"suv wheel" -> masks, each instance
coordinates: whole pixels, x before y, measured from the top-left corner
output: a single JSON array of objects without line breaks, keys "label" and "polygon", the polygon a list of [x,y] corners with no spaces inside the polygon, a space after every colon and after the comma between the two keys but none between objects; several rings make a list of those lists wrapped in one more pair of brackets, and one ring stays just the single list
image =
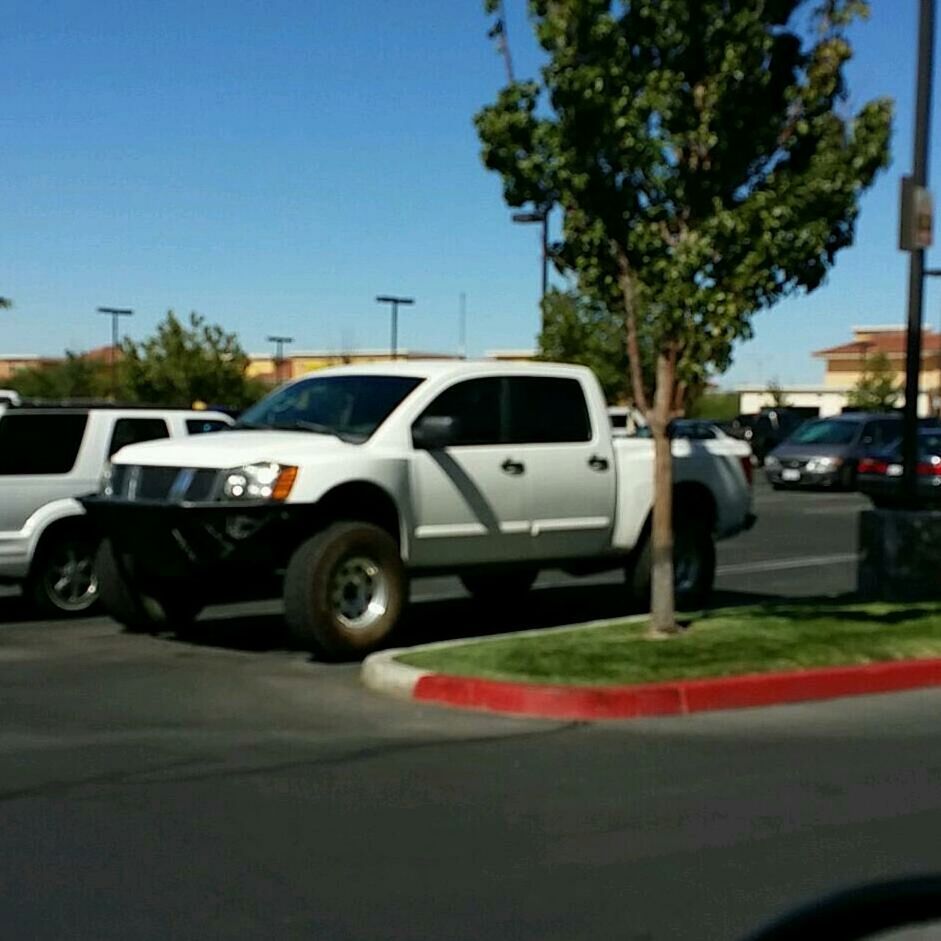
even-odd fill
[{"label": "suv wheel", "polygon": [[334,524],[301,545],[292,556],[286,572],[284,592],[286,620],[293,638],[305,648],[331,659],[359,658],[387,641],[396,626],[407,596],[407,579],[396,541],[384,530],[368,523],[342,522]]},{"label": "suv wheel", "polygon": [[75,617],[89,614],[98,602],[99,586],[94,564],[97,541],[87,530],[79,526],[68,526],[52,532],[41,542],[30,570],[27,592],[37,610],[48,617]]},{"label": "suv wheel", "polygon": [[184,631],[190,627],[202,609],[203,603],[183,590],[171,591],[157,591],[149,587],[144,591],[137,585],[123,561],[119,558],[110,541],[104,540],[101,544],[95,562],[101,602],[108,614],[132,633],[155,633],[162,630]]}]

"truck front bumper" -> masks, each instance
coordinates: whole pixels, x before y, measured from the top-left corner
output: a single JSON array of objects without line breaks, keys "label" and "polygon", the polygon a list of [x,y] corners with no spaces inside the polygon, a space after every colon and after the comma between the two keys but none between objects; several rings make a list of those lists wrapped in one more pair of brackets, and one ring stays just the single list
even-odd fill
[{"label": "truck front bumper", "polygon": [[166,579],[219,578],[220,597],[238,594],[237,571],[252,579],[269,578],[285,566],[291,550],[297,543],[301,517],[298,510],[281,504],[169,504],[161,502],[129,501],[90,495],[80,501],[90,517],[119,554],[133,559],[135,571],[140,577]]}]

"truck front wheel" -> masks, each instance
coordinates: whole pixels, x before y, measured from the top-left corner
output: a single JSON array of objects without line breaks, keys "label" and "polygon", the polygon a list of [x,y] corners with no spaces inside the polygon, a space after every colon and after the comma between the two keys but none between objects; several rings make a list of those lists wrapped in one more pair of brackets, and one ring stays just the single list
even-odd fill
[{"label": "truck front wheel", "polygon": [[360,658],[386,641],[397,625],[407,594],[407,579],[396,541],[384,530],[368,523],[339,521],[301,545],[290,560],[285,577],[284,595],[286,620],[293,638],[306,649],[331,659]]},{"label": "truck front wheel", "polygon": [[106,612],[130,633],[154,633],[164,630],[187,631],[196,619],[203,607],[202,602],[179,585],[175,591],[166,590],[161,592],[143,588],[137,584],[109,540],[102,540],[95,561],[100,601]]}]

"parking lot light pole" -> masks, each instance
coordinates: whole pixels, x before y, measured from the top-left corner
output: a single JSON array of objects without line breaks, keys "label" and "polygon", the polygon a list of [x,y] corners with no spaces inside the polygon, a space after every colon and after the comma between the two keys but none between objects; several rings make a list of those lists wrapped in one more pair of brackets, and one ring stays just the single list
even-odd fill
[{"label": "parking lot light pole", "polygon": [[391,307],[391,333],[390,352],[392,361],[397,359],[398,314],[398,307],[401,305],[412,305],[415,303],[414,299],[405,297],[384,295],[376,297],[376,302],[382,304],[389,304]]},{"label": "parking lot light pole", "polygon": [[[930,243],[930,220],[927,240],[912,246],[909,252],[909,269],[905,399],[902,446],[903,480],[903,492],[906,503],[913,508],[917,505],[917,469],[918,447],[917,436],[919,387],[921,367],[924,278],[925,274],[924,245]],[[934,45],[935,0],[919,0],[919,22],[916,101],[914,126],[913,169],[911,182],[915,188],[924,189],[927,185],[928,160]]]},{"label": "parking lot light pole", "polygon": [[294,342],[294,338],[285,336],[273,335],[267,337],[267,341],[275,344],[275,378],[276,382],[281,380],[282,367],[284,360],[284,346]]},{"label": "parking lot light pole", "polygon": [[541,209],[536,211],[514,213],[511,218],[513,222],[525,224],[539,223],[542,227],[541,232],[541,292],[540,301],[544,301],[548,288],[548,227],[549,209]]},{"label": "parking lot light pole", "polygon": [[96,312],[111,316],[112,320],[112,339],[110,355],[110,390],[111,398],[115,399],[116,395],[117,385],[116,359],[118,342],[118,322],[120,317],[133,315],[133,310],[129,309],[106,307],[98,307]]}]

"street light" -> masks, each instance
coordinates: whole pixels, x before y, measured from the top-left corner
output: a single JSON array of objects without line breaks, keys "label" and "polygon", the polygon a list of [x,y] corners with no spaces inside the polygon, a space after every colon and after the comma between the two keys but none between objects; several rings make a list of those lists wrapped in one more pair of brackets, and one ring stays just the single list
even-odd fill
[{"label": "street light", "polygon": [[273,335],[267,337],[267,341],[275,344],[275,378],[277,382],[281,379],[282,366],[284,359],[283,353],[285,344],[290,344],[294,342],[294,338],[285,336]]},{"label": "street light", "polygon": [[116,396],[117,383],[116,372],[116,355],[118,343],[118,321],[121,316],[133,316],[133,309],[127,309],[107,307],[98,307],[96,312],[111,316],[112,320],[112,341],[110,355],[110,373],[111,397],[113,400]]},{"label": "street light", "polygon": [[549,209],[543,209],[535,211],[514,213],[511,218],[513,222],[525,224],[539,223],[542,225],[541,242],[542,276],[541,285],[541,299],[545,299],[548,286],[548,227]]},{"label": "street light", "polygon": [[396,296],[376,296],[376,302],[382,304],[387,304],[391,305],[391,357],[394,361],[397,357],[398,312],[399,305],[413,305],[415,302],[413,298],[409,298]]}]

